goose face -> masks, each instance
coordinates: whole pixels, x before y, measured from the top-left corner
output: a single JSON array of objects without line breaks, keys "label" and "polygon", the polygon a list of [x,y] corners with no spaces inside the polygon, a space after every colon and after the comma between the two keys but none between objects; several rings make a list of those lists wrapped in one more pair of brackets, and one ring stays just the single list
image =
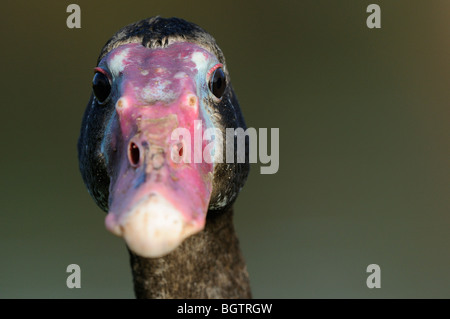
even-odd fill
[{"label": "goose face", "polygon": [[[81,174],[89,192],[99,207],[108,212],[105,222],[107,229],[118,236],[122,236],[131,250],[143,257],[160,257],[172,251],[187,237],[204,229],[207,214],[218,214],[231,206],[245,182],[249,171],[248,160],[244,163],[222,163],[218,158],[224,149],[226,128],[247,128],[230,82],[223,55],[212,36],[195,24],[176,18],[152,17],[126,26],[120,30],[105,44],[98,59],[93,80],[93,92],[84,114],[78,145],[78,155]],[[202,135],[209,129],[214,129],[214,138]],[[236,150],[236,136],[232,142]]]},{"label": "goose face", "polygon": [[[165,48],[150,49],[135,43],[123,45],[113,50],[100,61],[94,77],[94,94],[99,107],[115,108],[108,120],[101,148],[110,177],[109,198],[109,210],[106,220],[106,228],[118,236],[123,236],[131,250],[144,257],[158,257],[166,254],[175,248],[187,237],[203,229],[211,195],[214,166],[210,158],[201,158],[200,162],[194,158],[193,145],[200,146],[202,155],[210,141],[202,139],[202,132],[213,125],[210,116],[209,105],[220,98],[215,96],[210,83],[213,72],[222,66],[213,54],[192,43],[181,42],[172,44]],[[182,128],[189,136],[172,136],[173,130]],[[193,138],[200,133],[200,142]],[[206,157],[212,154],[205,152]]]}]

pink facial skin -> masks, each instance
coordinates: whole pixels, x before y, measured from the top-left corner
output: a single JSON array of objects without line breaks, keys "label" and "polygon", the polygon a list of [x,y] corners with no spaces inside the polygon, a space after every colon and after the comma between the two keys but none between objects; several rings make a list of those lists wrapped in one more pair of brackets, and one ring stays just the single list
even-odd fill
[{"label": "pink facial skin", "polygon": [[[112,173],[110,184],[109,211],[105,223],[107,228],[116,235],[123,236],[131,250],[144,257],[158,257],[166,254],[177,247],[185,238],[203,229],[212,189],[213,164],[204,161],[195,164],[192,153],[190,163],[177,163],[172,160],[172,152],[185,157],[183,146],[188,141],[171,141],[171,132],[177,128],[186,128],[191,134],[190,145],[194,145],[194,120],[201,120],[203,130],[211,126],[206,109],[205,101],[212,98],[208,88],[209,71],[219,64],[215,56],[197,45],[184,42],[176,42],[165,48],[150,49],[136,43],[123,45],[113,50],[100,62],[99,67],[109,75],[112,85],[111,101],[115,101],[115,111],[109,121],[102,145],[102,150]],[[209,142],[203,141],[202,150]]]}]

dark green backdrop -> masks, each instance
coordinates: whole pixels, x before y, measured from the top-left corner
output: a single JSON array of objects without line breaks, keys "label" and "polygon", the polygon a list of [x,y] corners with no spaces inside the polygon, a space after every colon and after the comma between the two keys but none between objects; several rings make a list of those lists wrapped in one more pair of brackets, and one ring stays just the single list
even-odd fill
[{"label": "dark green backdrop", "polygon": [[[100,49],[113,33],[126,24],[154,15],[182,17],[198,24],[214,35],[226,56],[234,87],[238,95],[248,125],[257,128],[280,128],[280,169],[276,175],[259,175],[259,164],[254,164],[249,179],[236,204],[236,224],[251,278],[255,298],[333,298],[450,297],[450,207],[449,144],[450,1],[431,0],[363,1],[359,0],[323,1],[84,1],[6,1],[2,3],[0,25],[1,136],[0,298],[133,298],[127,251],[123,242],[106,231],[103,224],[105,215],[97,208],[85,189],[78,171],[76,146],[82,114],[90,94],[93,69]],[[80,4],[82,12],[82,29],[66,28],[66,6],[73,2]],[[372,2],[381,6],[382,29],[372,30],[366,27],[366,8]],[[72,263],[81,265],[82,288],[71,290],[66,287],[66,266]],[[382,288],[370,290],[366,286],[366,266],[373,263],[380,265]]]}]

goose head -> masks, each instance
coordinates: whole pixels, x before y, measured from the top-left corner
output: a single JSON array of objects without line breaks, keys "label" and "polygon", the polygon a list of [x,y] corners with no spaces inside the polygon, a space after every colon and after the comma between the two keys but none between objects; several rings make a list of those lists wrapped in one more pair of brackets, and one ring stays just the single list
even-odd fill
[{"label": "goose head", "polygon": [[[236,154],[232,155],[233,161],[226,164],[226,150],[236,151],[237,137],[233,136],[227,145],[226,129],[246,128],[238,102],[232,87],[229,72],[222,52],[211,35],[196,25],[181,19],[153,17],[127,26],[118,31],[103,47],[94,70],[91,96],[84,114],[78,143],[79,165],[83,179],[89,192],[99,207],[107,213],[105,221],[106,228],[114,234],[123,237],[131,250],[141,257],[161,257],[176,249],[184,239],[203,230],[208,216],[221,213],[232,205],[245,182],[249,171],[248,161],[237,163]],[[215,133],[206,136],[207,131]]]}]

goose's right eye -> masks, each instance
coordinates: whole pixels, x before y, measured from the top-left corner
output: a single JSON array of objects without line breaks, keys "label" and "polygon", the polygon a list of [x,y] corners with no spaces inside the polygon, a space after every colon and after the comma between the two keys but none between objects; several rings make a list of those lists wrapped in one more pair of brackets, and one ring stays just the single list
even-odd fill
[{"label": "goose's right eye", "polygon": [[209,82],[209,88],[210,90],[213,94],[215,96],[219,99],[221,99],[224,92],[226,88],[226,77],[224,72],[223,71],[222,67],[216,67],[218,66],[214,67],[216,68],[213,72],[211,78]]},{"label": "goose's right eye", "polygon": [[109,96],[111,92],[111,86],[110,82],[108,78],[104,73],[97,71],[94,76],[92,83],[93,87],[93,92],[100,104],[102,104],[106,101]]}]

